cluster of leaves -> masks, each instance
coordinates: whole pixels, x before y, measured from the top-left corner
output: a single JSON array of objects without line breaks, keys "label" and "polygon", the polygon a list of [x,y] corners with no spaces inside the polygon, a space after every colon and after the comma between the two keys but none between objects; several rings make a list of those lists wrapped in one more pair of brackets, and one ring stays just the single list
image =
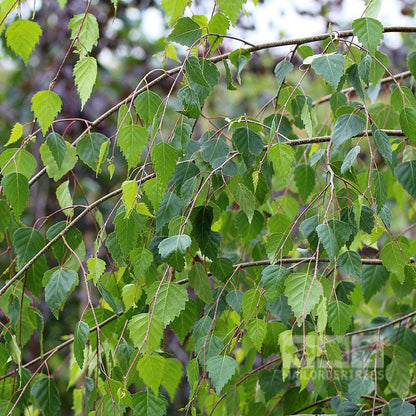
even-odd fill
[{"label": "cluster of leaves", "polygon": [[[36,409],[48,416],[59,414],[64,393],[56,387],[52,356],[70,345],[68,388],[72,388],[72,404],[75,415],[165,415],[184,382],[188,390],[184,411],[194,414],[292,414],[303,410],[336,412],[340,415],[360,415],[369,403],[372,412],[404,416],[413,414],[415,334],[412,329],[416,276],[413,260],[416,242],[406,224],[414,221],[416,192],[416,100],[412,90],[416,67],[416,52],[408,53],[408,72],[399,79],[388,72],[389,58],[379,50],[385,28],[374,16],[378,1],[371,3],[366,15],[352,22],[352,31],[322,35],[320,54],[297,39],[290,57],[275,66],[275,92],[256,115],[233,117],[207,113],[204,106],[219,87],[234,92],[254,51],[285,43],[242,49],[221,56],[217,53],[230,25],[235,25],[245,1],[219,1],[212,16],[181,17],[188,1],[161,1],[172,28],[166,42],[166,57],[175,56],[178,44],[187,48],[183,63],[152,82],[172,76],[176,99],[161,97],[148,85],[137,89],[124,101],[89,125],[85,132],[72,141],[57,131],[61,99],[51,88],[33,94],[32,109],[40,130],[23,137],[24,126],[17,122],[1,155],[0,239],[10,261],[2,276],[0,307],[4,317],[0,342],[1,414],[15,415]],[[95,58],[89,56],[99,37],[96,18],[88,11],[72,18],[69,26],[74,52],[80,56],[72,71],[83,107],[89,98],[98,73]],[[70,296],[82,291],[86,294],[73,334],[64,342],[44,353],[45,304],[56,319],[61,319]],[[7,45],[27,63],[43,30],[35,22],[17,19],[5,29]],[[77,169],[87,169],[93,177],[113,176],[115,170],[125,172],[125,179],[113,191],[90,203],[75,185]],[[30,187],[45,173],[56,185],[56,212],[27,224],[36,201],[30,201]],[[332,93],[315,101],[304,92],[308,73]],[[113,138],[95,131],[101,120],[118,110]],[[83,240],[82,219],[89,216],[98,230],[92,243]],[[37,342],[40,355],[28,363],[25,358],[31,343]],[[34,137],[41,142],[39,162],[30,151]],[[197,124],[205,133],[195,138]],[[14,11],[3,3],[1,13]]]}]

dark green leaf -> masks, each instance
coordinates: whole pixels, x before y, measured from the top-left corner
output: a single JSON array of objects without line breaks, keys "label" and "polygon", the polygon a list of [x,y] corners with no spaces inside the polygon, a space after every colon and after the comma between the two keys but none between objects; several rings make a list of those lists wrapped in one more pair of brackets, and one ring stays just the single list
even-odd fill
[{"label": "dark green leaf", "polygon": [[400,113],[400,124],[402,129],[404,133],[410,141],[414,144],[416,144],[416,128],[415,130],[416,122],[416,111],[414,108],[404,107]]},{"label": "dark green leaf", "polygon": [[363,292],[365,302],[368,303],[373,295],[375,295],[386,283],[388,279],[389,275],[388,271],[382,266],[378,265],[364,265],[362,270],[362,274],[359,280],[361,284]]},{"label": "dark green leaf", "polygon": [[385,407],[384,405],[382,412],[383,416],[410,416],[414,415],[415,411],[415,406],[399,398],[393,398]]},{"label": "dark green leaf", "polygon": [[74,353],[76,360],[78,364],[81,369],[83,368],[84,360],[84,352],[86,344],[88,339],[89,331],[89,327],[87,323],[80,321],[76,327],[74,338]]},{"label": "dark green leaf", "polygon": [[159,252],[163,260],[165,261],[173,267],[178,271],[182,271],[184,267],[184,257],[187,249],[191,244],[191,238],[186,235],[177,235],[164,239],[159,245]]},{"label": "dark green leaf", "polygon": [[389,137],[384,131],[375,128],[375,126],[372,126],[373,135],[375,142],[377,148],[380,153],[388,162],[392,163],[392,149]]},{"label": "dark green leaf", "polygon": [[62,136],[57,133],[53,132],[48,135],[46,140],[47,146],[48,146],[59,169],[60,169],[65,158],[66,150],[66,145],[65,141]]},{"label": "dark green leaf", "polygon": [[360,146],[355,146],[346,155],[341,167],[341,173],[343,174],[349,170],[353,164],[355,162],[356,158],[360,152]]},{"label": "dark green leaf", "polygon": [[237,150],[243,155],[247,165],[250,165],[253,161],[255,156],[259,155],[263,149],[263,141],[260,135],[250,129],[246,127],[240,127],[233,131],[232,140],[233,144],[236,150]]},{"label": "dark green leaf", "polygon": [[395,168],[394,172],[400,183],[403,187],[412,197],[412,198],[416,200],[416,161],[408,161],[400,164]]},{"label": "dark green leaf", "polygon": [[158,211],[156,218],[156,232],[158,233],[163,227],[166,224],[174,217],[178,215],[182,214],[183,205],[183,201],[175,194],[171,192],[167,192],[161,202]]},{"label": "dark green leaf", "polygon": [[286,60],[281,60],[276,66],[274,70],[274,73],[277,79],[277,81],[279,85],[283,82],[287,75],[292,71],[294,67],[292,63],[291,62]]},{"label": "dark green leaf", "polygon": [[311,66],[314,71],[335,88],[337,88],[342,76],[344,68],[345,60],[344,56],[339,54],[330,54],[326,55],[320,56],[313,60]]},{"label": "dark green leaf", "polygon": [[268,300],[272,303],[283,293],[284,289],[284,285],[286,278],[290,275],[290,271],[282,266],[276,265],[270,265],[263,269],[261,273],[261,280],[262,284],[265,289]]},{"label": "dark green leaf", "polygon": [[360,78],[359,71],[357,64],[354,64],[347,68],[346,73],[347,79],[348,81],[352,86],[355,90],[356,94],[363,100],[364,100],[364,93],[361,82]]},{"label": "dark green leaf", "polygon": [[86,135],[77,143],[76,148],[77,153],[82,161],[92,169],[98,173],[100,172],[100,161],[104,159],[107,155],[108,151],[108,146],[104,154],[100,156],[100,151],[103,144],[108,141],[108,138],[102,134],[96,133],[91,133]]},{"label": "dark green leaf", "polygon": [[31,392],[35,400],[37,405],[43,412],[45,416],[53,416],[57,415],[61,407],[60,396],[55,383],[54,379],[49,377],[43,376],[39,379],[38,379],[32,388]]},{"label": "dark green leaf", "polygon": [[224,355],[225,356],[215,356],[208,359],[206,363],[206,367],[217,394],[220,394],[223,387],[230,379],[234,374],[238,366],[236,361],[232,358],[228,356]]},{"label": "dark green leaf", "polygon": [[328,305],[328,323],[332,330],[335,335],[344,335],[348,329],[351,324],[352,314],[351,308],[343,302],[339,301],[334,301]]},{"label": "dark green leaf", "polygon": [[134,211],[132,211],[130,216],[126,218],[124,210],[116,215],[114,220],[115,230],[118,242],[123,252],[124,256],[128,256],[131,251],[136,247],[139,235],[143,228],[146,220],[144,216],[141,215]]},{"label": "dark green leaf", "polygon": [[313,192],[315,185],[315,171],[310,165],[306,164],[302,164],[297,166],[294,172],[296,185],[303,202],[305,203],[309,196]]},{"label": "dark green leaf", "polygon": [[37,230],[33,228],[25,227],[21,227],[16,230],[13,235],[13,242],[18,258],[20,267],[28,262],[43,248],[45,244],[45,240],[42,234]]},{"label": "dark green leaf", "polygon": [[202,34],[201,28],[199,26],[195,21],[188,17],[184,17],[179,19],[176,23],[174,28],[170,34],[167,39],[170,41],[178,43],[190,47],[199,40]]},{"label": "dark green leaf", "polygon": [[162,105],[162,101],[158,94],[149,90],[147,90],[142,93],[138,95],[134,102],[135,110],[136,108],[137,113],[143,121],[146,127],[153,123],[155,116],[157,116],[161,110]]},{"label": "dark green leaf", "polygon": [[340,146],[347,140],[353,137],[362,132],[365,127],[365,123],[363,119],[357,115],[353,114],[344,114],[337,119],[332,137],[333,146],[335,150]]},{"label": "dark green leaf", "polygon": [[416,78],[416,51],[413,51],[409,53],[407,59],[407,63],[410,71],[413,77]]},{"label": "dark green leaf", "polygon": [[3,192],[7,199],[13,209],[13,213],[16,219],[20,218],[21,215],[26,206],[28,200],[29,194],[29,186],[27,177],[20,173],[9,173],[2,178],[1,184],[3,188]]},{"label": "dark green leaf", "polygon": [[233,263],[229,259],[224,257],[219,257],[221,258],[214,259],[210,267],[210,270],[213,276],[220,280],[224,282],[229,278],[234,271]]},{"label": "dark green leaf", "polygon": [[360,256],[357,252],[353,251],[346,251],[339,256],[337,264],[340,269],[345,272],[352,276],[356,280],[360,280],[361,274],[362,265]]},{"label": "dark green leaf", "polygon": [[66,300],[70,294],[74,289],[78,282],[78,277],[76,273],[72,270],[63,268],[59,268],[54,270],[51,274],[47,283],[45,287],[45,299],[55,317],[58,319],[59,313],[63,308]]}]

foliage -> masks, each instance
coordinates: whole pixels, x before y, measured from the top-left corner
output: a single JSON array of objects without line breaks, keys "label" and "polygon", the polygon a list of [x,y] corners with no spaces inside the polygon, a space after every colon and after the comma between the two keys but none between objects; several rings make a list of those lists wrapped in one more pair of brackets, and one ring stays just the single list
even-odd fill
[{"label": "foliage", "polygon": [[[408,70],[395,77],[389,68],[390,58],[380,50],[387,32],[416,32],[416,28],[384,27],[376,17],[382,1],[369,0],[362,16],[351,23],[351,30],[251,46],[241,40],[241,47],[227,52],[223,43],[229,29],[237,25],[246,1],[216,1],[211,15],[196,14],[190,1],[161,1],[170,29],[161,46],[166,67],[143,77],[135,88],[91,121],[82,115],[91,108],[97,85],[106,83],[96,56],[104,35],[100,29],[100,4],[68,18],[65,57],[56,64],[56,75],[30,94],[32,117],[14,120],[0,150],[0,217],[1,271],[0,414],[138,415],[161,416],[181,412],[194,415],[315,413],[406,415],[414,414],[416,337],[413,326],[415,304],[416,128],[416,102],[414,91],[416,51],[408,50]],[[5,27],[5,44],[28,69],[47,28],[36,21],[36,14],[24,20],[16,2],[2,1],[0,10]],[[244,96],[258,51],[290,45],[291,53],[266,69],[275,89],[263,91],[260,77],[254,79],[248,111],[220,106],[224,96]],[[68,115],[59,81],[68,67],[79,97],[77,113]],[[35,192],[40,183],[49,186],[48,213],[39,214]],[[112,0],[110,21],[124,5]],[[178,67],[171,66],[178,55],[183,57]],[[167,92],[159,85],[169,82]],[[80,132],[72,136],[74,124]]]}]

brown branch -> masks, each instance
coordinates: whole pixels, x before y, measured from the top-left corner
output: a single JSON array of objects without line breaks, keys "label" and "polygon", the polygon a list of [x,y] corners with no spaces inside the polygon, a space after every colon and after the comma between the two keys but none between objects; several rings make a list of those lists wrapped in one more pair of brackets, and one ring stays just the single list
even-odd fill
[{"label": "brown branch", "polygon": [[[67,340],[43,354],[35,358],[26,364],[22,365],[23,369],[31,366],[42,360],[47,356],[47,360],[57,352],[61,350],[70,345],[74,342],[74,335]],[[90,333],[94,332],[123,315],[123,310],[117,314],[111,316],[102,322],[95,326],[89,330]],[[1,376],[0,377],[0,381],[16,374],[20,370],[17,368],[13,370]]]},{"label": "brown branch", "polygon": [[[53,238],[22,267],[0,290],[0,296],[2,296],[9,287],[15,282],[32,266],[34,262],[44,254],[50,247],[62,237],[72,228],[84,217],[96,207],[105,201],[113,197],[121,194],[122,190],[120,188],[103,196],[89,205],[76,217],[58,234]],[[150,179],[156,175],[151,174],[138,181],[140,183],[144,182]]]},{"label": "brown branch", "polygon": [[416,316],[416,311],[412,312],[399,318],[393,321],[377,326],[360,330],[359,330],[345,334],[344,336],[350,336],[358,334],[376,331],[379,331],[385,328],[396,324],[410,318],[414,316]]}]

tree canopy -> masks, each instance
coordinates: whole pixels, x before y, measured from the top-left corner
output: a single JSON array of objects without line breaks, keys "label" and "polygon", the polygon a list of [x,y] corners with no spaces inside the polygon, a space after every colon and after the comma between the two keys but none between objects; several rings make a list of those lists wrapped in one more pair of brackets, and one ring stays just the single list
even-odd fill
[{"label": "tree canopy", "polygon": [[[194,1],[180,0],[155,3],[58,1],[33,4],[2,0],[0,6],[4,78],[0,81],[2,101],[0,152],[0,413],[6,415],[215,415],[374,414],[410,416],[415,413],[416,302],[415,233],[416,205],[416,61],[415,26],[386,26],[378,19],[383,0],[366,0],[359,16],[345,29],[332,22],[325,33],[255,44],[234,34],[247,7],[244,0]],[[145,10],[161,10],[166,25],[162,39],[150,40],[134,24],[134,15],[143,21]],[[401,50],[392,50],[384,41],[391,34],[401,35]],[[324,14],[334,5],[329,3],[318,12]],[[414,13],[403,5],[403,14]]]}]

